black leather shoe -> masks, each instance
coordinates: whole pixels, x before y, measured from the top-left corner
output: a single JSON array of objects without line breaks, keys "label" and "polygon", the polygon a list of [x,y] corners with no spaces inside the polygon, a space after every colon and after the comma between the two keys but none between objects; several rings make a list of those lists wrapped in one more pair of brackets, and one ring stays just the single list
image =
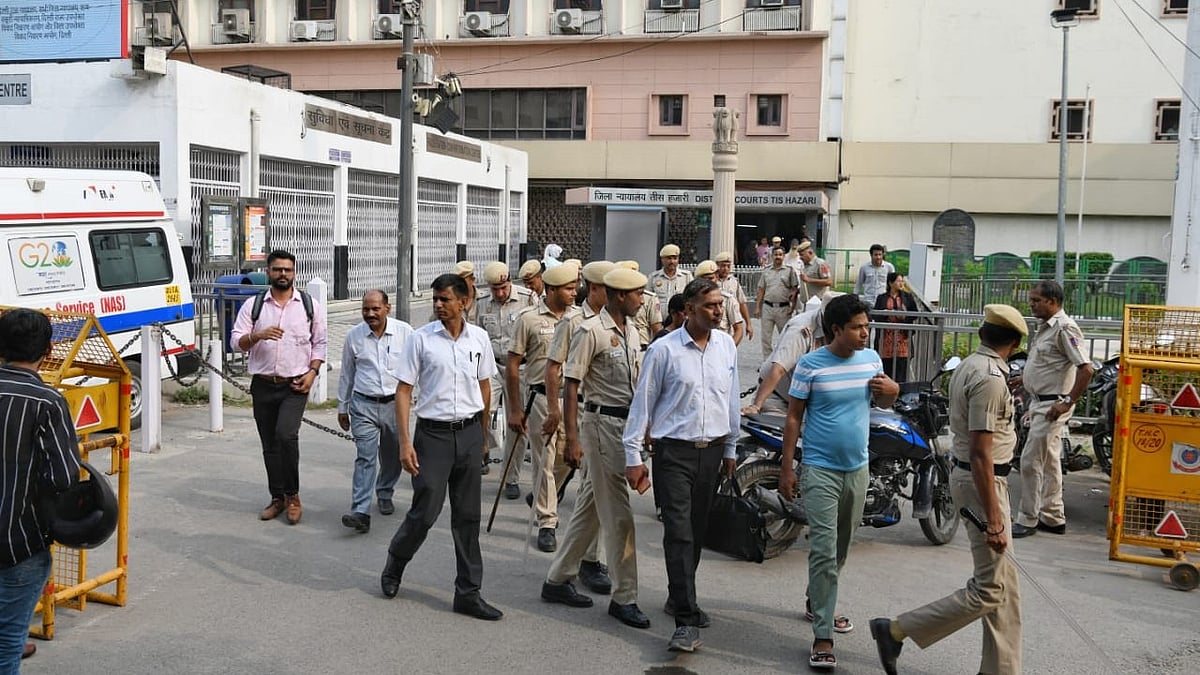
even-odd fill
[{"label": "black leather shoe", "polygon": [[1036,530],[1042,531],[1054,534],[1061,535],[1066,534],[1067,526],[1065,522],[1058,525],[1050,525],[1040,520],[1039,520],[1036,526]]},{"label": "black leather shoe", "polygon": [[381,515],[392,515],[395,511],[395,507],[392,499],[388,498],[380,498],[378,501],[378,507]]},{"label": "black leather shoe", "polygon": [[606,567],[597,561],[583,561],[580,565],[578,576],[578,580],[584,587],[593,592],[602,595],[610,595],[612,588],[612,583]]},{"label": "black leather shoe", "polygon": [[[693,618],[695,627],[704,628],[711,626],[711,620],[705,611],[697,607],[697,613]],[[666,614],[673,617],[677,614],[669,597],[664,605],[663,610]]]},{"label": "black leather shoe", "polygon": [[507,483],[504,488],[504,497],[509,500],[515,500],[520,498],[521,493],[519,485],[515,483]]},{"label": "black leather shoe", "polygon": [[453,612],[466,615],[480,620],[495,621],[499,620],[504,615],[501,611],[489,604],[481,598],[477,598],[473,600],[463,600],[456,597],[453,604]]},{"label": "black leather shoe", "polygon": [[370,526],[370,516],[366,514],[352,512],[342,516],[341,521],[344,526],[350,528],[354,529],[357,533],[361,534],[369,532]]},{"label": "black leather shoe", "polygon": [[897,660],[902,651],[903,643],[894,639],[891,634],[891,620],[886,618],[875,618],[870,621],[870,628],[872,636],[876,643],[877,651],[881,665],[887,675],[897,675]]},{"label": "black leather shoe", "polygon": [[529,508],[533,508],[533,500],[534,496],[532,492],[525,495],[525,502]]},{"label": "black leather shoe", "polygon": [[634,628],[645,629],[650,627],[650,620],[638,607],[635,603],[623,605],[618,604],[614,601],[610,601],[608,609],[608,613],[623,623]]},{"label": "black leather shoe", "polygon": [[396,596],[400,587],[403,570],[403,566],[389,553],[387,563],[380,579],[382,593],[384,597],[390,599]]},{"label": "black leather shoe", "polygon": [[556,584],[549,582],[544,582],[541,592],[541,597],[544,601],[563,604],[573,607],[582,608],[593,606],[593,599],[578,592],[570,582]]},{"label": "black leather shoe", "polygon": [[1012,538],[1024,538],[1036,534],[1038,528],[1034,527],[1028,527],[1018,523],[1012,523]]},{"label": "black leather shoe", "polygon": [[540,551],[545,552],[555,552],[557,547],[556,540],[556,534],[554,528],[545,527],[539,529],[537,540],[537,546]]}]

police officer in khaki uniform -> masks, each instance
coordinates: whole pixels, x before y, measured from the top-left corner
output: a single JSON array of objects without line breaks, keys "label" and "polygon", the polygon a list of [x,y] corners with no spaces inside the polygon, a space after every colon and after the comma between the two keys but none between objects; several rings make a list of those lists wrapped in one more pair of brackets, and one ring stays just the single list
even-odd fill
[{"label": "police officer in khaki uniform", "polygon": [[799,251],[803,265],[799,280],[805,284],[805,293],[804,302],[814,296],[824,299],[825,294],[829,291],[833,283],[832,274],[829,265],[815,254],[811,242],[807,241],[800,244]]},{"label": "police officer in khaki uniform", "polygon": [[734,339],[735,345],[739,345],[744,336],[745,330],[744,320],[739,311],[737,299],[733,294],[721,289],[717,279],[718,268],[717,263],[711,260],[703,260],[697,266],[694,273],[696,278],[705,278],[717,283],[723,299],[723,305],[718,329],[729,334]]},{"label": "police officer in khaki uniform", "polygon": [[[526,288],[513,286],[509,278],[508,266],[504,262],[493,261],[484,268],[484,278],[490,289],[490,294],[476,299],[471,321],[482,328],[488,333],[497,362],[498,370],[491,383],[493,391],[503,392],[509,342],[513,326],[520,311],[537,303],[537,297]],[[488,422],[490,431],[484,455],[485,463],[492,456],[499,456],[508,449],[506,442],[505,425]],[[518,459],[510,463],[509,471],[504,488],[506,499],[516,499],[521,495],[518,484],[523,448],[517,448]],[[497,404],[492,407],[498,414],[502,408],[506,410],[512,405],[520,405],[497,396]]]},{"label": "police officer in khaki uniform", "polygon": [[[640,367],[641,353],[638,335],[632,320],[643,301],[646,276],[629,269],[613,269],[603,277],[608,301],[596,316],[584,320],[574,332],[565,369],[564,417],[568,449],[582,447],[588,474],[591,479],[597,519],[575,509],[561,547],[543,585],[542,599],[578,607],[592,606],[591,599],[576,592],[569,582],[588,543],[595,535],[596,520],[604,538],[609,567],[615,583],[607,613],[633,628],[649,628],[650,620],[637,605],[638,582],[634,523],[625,471],[625,456],[622,437]],[[575,396],[581,386],[586,396],[581,407]]]},{"label": "police officer in khaki uniform", "polygon": [[761,269],[756,299],[756,317],[760,318],[761,339],[763,359],[768,358],[773,348],[775,332],[781,332],[792,316],[799,284],[795,271],[783,264],[784,253],[782,249],[777,247],[772,250],[772,266]]},{"label": "police officer in khaki uniform", "polygon": [[1021,623],[1018,572],[1012,559],[1003,554],[1012,541],[1006,528],[1009,521],[1009,499],[1007,477],[1016,442],[1013,402],[1007,384],[1007,357],[1018,349],[1028,329],[1019,311],[1007,305],[987,305],[979,332],[981,344],[955,371],[950,385],[953,468],[950,490],[956,507],[967,507],[986,521],[986,533],[973,527],[966,527],[974,563],[973,575],[966,587],[925,606],[900,615],[897,619],[878,618],[871,621],[871,629],[884,670],[894,675],[903,640],[908,636],[923,649],[980,619],[983,625],[983,648],[978,672],[989,675],[1016,675],[1021,673]]},{"label": "police officer in khaki uniform", "polygon": [[733,254],[727,250],[718,253],[714,260],[718,266],[717,281],[723,291],[730,293],[736,298],[739,312],[743,319],[747,339],[753,340],[754,331],[750,313],[748,299],[737,277],[733,273]]},{"label": "police officer in khaki uniform", "polygon": [[[509,401],[525,403],[521,408],[515,403],[507,408],[508,429],[528,436],[533,462],[533,505],[539,528],[537,542],[539,550],[550,552],[556,551],[557,505],[557,487],[570,472],[562,453],[565,443],[564,434],[542,435],[541,429],[546,417],[546,399],[545,374],[546,358],[557,324],[563,319],[581,311],[574,305],[577,283],[577,274],[572,265],[564,264],[547,271],[544,276],[547,293],[537,306],[522,312],[514,325],[506,371],[506,382]],[[527,393],[520,386],[520,363],[524,360]]]},{"label": "police officer in khaki uniform", "polygon": [[[643,350],[647,348],[652,339],[662,328],[663,316],[657,296],[644,289],[644,298],[642,306],[633,318]],[[634,259],[615,262],[616,267],[639,271],[639,264]]]},{"label": "police officer in khaki uniform", "polygon": [[693,278],[692,272],[678,269],[680,249],[676,244],[666,244],[660,250],[661,268],[650,275],[645,289],[655,294],[658,300],[660,318],[666,314],[669,301],[673,295],[680,293]]},{"label": "police officer in khaki uniform", "polygon": [[[466,281],[468,288],[468,299],[464,306],[464,319],[469,321],[473,315],[473,310],[477,295],[475,271],[475,266],[470,260],[464,260],[456,263],[454,273],[460,276]],[[431,321],[437,320],[436,315],[431,315]]]},{"label": "police officer in khaki uniform", "polygon": [[528,260],[519,268],[518,275],[525,287],[539,297],[544,296],[544,290],[543,271],[541,262],[537,260]]},{"label": "police officer in khaki uniform", "polygon": [[1061,453],[1062,449],[1061,435],[1072,414],[1076,402],[1085,392],[1093,372],[1093,366],[1083,348],[1083,335],[1076,323],[1062,309],[1064,296],[1062,287],[1054,281],[1044,280],[1034,285],[1029,294],[1032,315],[1042,321],[1029,344],[1029,356],[1020,383],[1031,398],[1030,412],[1031,426],[1021,457],[1021,497],[1018,515],[1014,520],[1013,536],[1019,538],[1031,535],[1040,530],[1056,534],[1066,534],[1066,519],[1062,491]]}]

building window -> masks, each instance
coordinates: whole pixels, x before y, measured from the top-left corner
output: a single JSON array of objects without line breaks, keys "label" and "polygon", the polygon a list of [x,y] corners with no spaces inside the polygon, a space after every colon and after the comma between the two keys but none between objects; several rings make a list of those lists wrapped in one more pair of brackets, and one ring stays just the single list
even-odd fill
[{"label": "building window", "polygon": [[255,5],[254,0],[220,0],[218,4],[218,19],[222,16],[222,10],[244,9],[249,11],[249,22],[255,22]]},{"label": "building window", "polygon": [[687,96],[680,94],[652,94],[649,98],[648,107],[647,134],[652,135],[672,135],[685,136],[689,134],[688,123],[689,109]]},{"label": "building window", "polygon": [[602,0],[554,0],[553,8],[557,10],[562,9],[579,9],[583,11],[602,11]]},{"label": "building window", "polygon": [[[1094,101],[1085,101],[1081,99],[1068,99],[1067,114],[1067,141],[1092,140],[1092,130],[1095,111]],[[1052,105],[1051,130],[1050,141],[1058,141],[1059,139],[1061,101],[1055,100]],[[1085,117],[1087,117],[1085,130]]]},{"label": "building window", "polygon": [[400,118],[402,114],[402,98],[400,90],[355,90],[353,91],[308,91],[304,93],[340,102],[372,112],[383,114],[395,118]]},{"label": "building window", "polygon": [[764,93],[747,95],[745,110],[741,117],[747,136],[776,136],[787,135],[788,107],[788,96],[781,94],[773,94]]},{"label": "building window", "polygon": [[335,8],[336,0],[296,0],[296,20],[331,20],[335,18]]},{"label": "building window", "polygon": [[713,102],[714,108],[725,107],[726,103],[726,96],[722,94],[718,94],[713,96]]},{"label": "building window", "polygon": [[1181,114],[1181,99],[1176,99],[1156,100],[1155,129],[1154,140],[1162,142],[1178,142]]},{"label": "building window", "polygon": [[170,257],[165,235],[161,229],[136,229],[132,230],[94,232],[89,235],[99,288],[103,290],[161,284],[172,280]]},{"label": "building window", "polygon": [[582,140],[586,139],[586,88],[566,89],[482,89],[465,91],[463,95],[451,101],[454,110],[460,117],[453,131],[484,140]]},{"label": "building window", "polygon": [[756,120],[757,126],[764,127],[778,127],[782,126],[783,95],[756,95]]},{"label": "building window", "polygon": [[692,10],[699,9],[701,0],[648,0],[647,8],[651,10],[670,10],[687,9]]},{"label": "building window", "polygon": [[508,14],[509,8],[509,0],[464,0],[464,12],[486,12],[494,14]]},{"label": "building window", "polygon": [[388,14],[403,14],[403,0],[377,0],[377,7],[379,15]]},{"label": "building window", "polygon": [[662,127],[682,127],[684,119],[684,95],[660,95],[658,98],[658,125]]},{"label": "building window", "polygon": [[1075,10],[1077,18],[1094,18],[1098,17],[1100,0],[1058,0],[1057,5],[1057,9],[1062,10]]},{"label": "building window", "polygon": [[1186,18],[1189,3],[1188,0],[1162,0],[1162,6],[1161,15],[1165,17],[1182,17]]}]

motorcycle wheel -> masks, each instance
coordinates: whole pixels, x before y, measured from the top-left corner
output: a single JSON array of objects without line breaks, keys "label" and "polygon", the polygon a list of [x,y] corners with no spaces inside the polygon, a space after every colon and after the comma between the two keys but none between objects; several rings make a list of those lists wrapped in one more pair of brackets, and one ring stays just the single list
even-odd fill
[{"label": "motorcycle wheel", "polygon": [[1105,474],[1111,476],[1112,468],[1113,437],[1111,432],[1107,430],[1093,432],[1092,439],[1092,446],[1096,460]]},{"label": "motorcycle wheel", "polygon": [[[764,514],[767,539],[764,555],[766,559],[774,558],[789,548],[799,537],[803,529],[802,525],[787,518],[768,512]],[[780,468],[775,462],[759,461],[740,466],[736,472],[737,482],[743,493],[750,493],[757,484],[770,491],[778,491]],[[799,493],[793,497],[799,499]]]},{"label": "motorcycle wheel", "polygon": [[960,515],[955,507],[951,496],[949,482],[949,472],[944,462],[939,460],[932,475],[932,510],[930,516],[919,520],[920,526],[925,537],[934,545],[943,545],[950,542],[954,537],[960,524]]}]

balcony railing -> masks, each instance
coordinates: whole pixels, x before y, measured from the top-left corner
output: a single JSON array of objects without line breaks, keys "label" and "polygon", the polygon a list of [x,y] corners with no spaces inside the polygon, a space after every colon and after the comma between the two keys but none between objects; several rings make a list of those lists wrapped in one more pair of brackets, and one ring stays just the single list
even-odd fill
[{"label": "balcony railing", "polygon": [[644,14],[644,33],[671,33],[694,32],[699,31],[699,9],[686,9],[673,11],[659,10],[646,10]]},{"label": "balcony railing", "polygon": [[743,15],[743,31],[759,31],[804,30],[802,6],[786,6],[784,7],[758,8],[745,8]]}]

